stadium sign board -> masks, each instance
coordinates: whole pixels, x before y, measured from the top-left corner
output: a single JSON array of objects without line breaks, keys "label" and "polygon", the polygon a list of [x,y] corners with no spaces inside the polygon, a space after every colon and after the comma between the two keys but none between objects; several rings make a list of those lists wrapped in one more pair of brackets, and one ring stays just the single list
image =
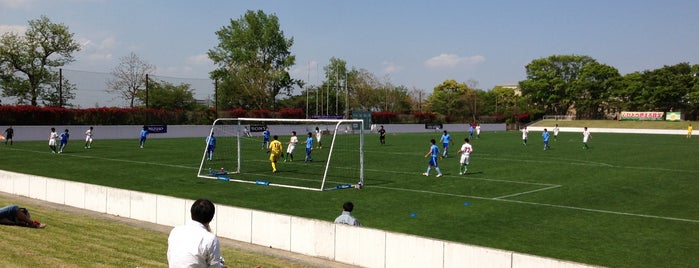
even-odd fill
[{"label": "stadium sign board", "polygon": [[622,111],[620,116],[620,120],[623,121],[660,121],[664,120],[664,112],[642,112],[626,111]]}]

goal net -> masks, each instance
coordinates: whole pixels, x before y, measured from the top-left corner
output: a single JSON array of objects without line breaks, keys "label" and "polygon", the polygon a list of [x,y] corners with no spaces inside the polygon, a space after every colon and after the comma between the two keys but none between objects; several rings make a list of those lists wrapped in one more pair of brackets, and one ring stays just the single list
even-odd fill
[{"label": "goal net", "polygon": [[[363,120],[244,118],[218,118],[212,125],[210,133],[214,138],[207,138],[197,177],[236,182],[320,191],[337,189],[360,188],[364,185],[364,168],[363,163],[364,151]],[[282,144],[282,152],[276,163],[277,172],[273,172],[270,156],[269,143],[274,140],[275,135]],[[297,141],[292,153],[287,153],[292,142],[292,132],[295,132]],[[312,148],[307,156],[307,139],[312,138]],[[265,131],[269,131],[269,142],[264,142]],[[213,144],[213,153],[210,152]]]}]

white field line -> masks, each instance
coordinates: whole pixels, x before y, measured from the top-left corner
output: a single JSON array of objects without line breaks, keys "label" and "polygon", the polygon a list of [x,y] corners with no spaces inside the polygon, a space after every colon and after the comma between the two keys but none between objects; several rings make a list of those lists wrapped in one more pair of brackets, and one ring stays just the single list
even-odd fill
[{"label": "white field line", "polygon": [[548,187],[534,190],[517,193],[512,194],[498,197],[492,198],[495,199],[503,199],[511,197],[523,195],[536,192],[545,191],[551,189],[557,188],[563,186],[561,185],[555,185]]},{"label": "white field line", "polygon": [[[96,159],[112,161],[119,162],[130,163],[150,165],[169,167],[177,168],[192,169],[198,169],[198,167],[180,165],[166,164],[150,162],[121,159],[107,158],[99,157],[84,155],[77,155],[72,153],[70,154],[62,154],[56,157],[72,157],[90,159]],[[45,154],[50,154],[43,151],[39,151],[22,149],[18,149],[12,148],[11,150],[30,152]]]},{"label": "white field line", "polygon": [[391,190],[437,195],[447,196],[468,198],[491,201],[515,203],[528,205],[549,207],[572,210],[608,214],[646,218],[694,223],[699,223],[699,220],[671,217],[643,214],[631,213],[615,211],[595,209],[579,207],[559,205],[515,200],[508,199],[494,198],[475,196],[437,192],[421,190],[410,189],[391,187],[375,186],[372,185],[364,187],[377,188]]}]

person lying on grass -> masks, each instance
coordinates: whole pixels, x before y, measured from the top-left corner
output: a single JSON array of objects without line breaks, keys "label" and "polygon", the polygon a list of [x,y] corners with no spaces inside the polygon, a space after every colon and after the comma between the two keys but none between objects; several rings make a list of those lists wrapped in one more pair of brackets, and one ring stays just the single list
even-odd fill
[{"label": "person lying on grass", "polygon": [[7,225],[15,225],[34,228],[44,228],[46,224],[43,224],[37,221],[32,219],[27,209],[25,208],[21,208],[17,205],[8,205],[0,209],[0,224]]}]

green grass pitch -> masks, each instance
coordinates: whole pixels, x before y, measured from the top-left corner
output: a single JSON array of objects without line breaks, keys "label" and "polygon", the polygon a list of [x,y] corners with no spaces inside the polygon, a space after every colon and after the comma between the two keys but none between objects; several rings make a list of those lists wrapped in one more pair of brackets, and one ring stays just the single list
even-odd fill
[{"label": "green grass pitch", "polygon": [[[422,177],[428,163],[424,157],[430,138],[439,139],[438,134],[388,134],[386,145],[379,145],[377,134],[367,134],[365,138],[365,188],[318,192],[196,178],[204,147],[203,138],[181,139],[149,139],[145,149],[139,149],[137,140],[96,140],[91,149],[83,149],[81,141],[71,141],[64,154],[51,154],[46,142],[17,142],[12,146],[0,144],[1,159],[0,169],[192,199],[206,196],[217,203],[332,221],[340,212],[342,202],[350,200],[355,203],[355,215],[365,226],[369,227],[598,265],[618,267],[699,267],[699,236],[695,235],[699,227],[699,139],[670,135],[612,134],[593,133],[588,149],[582,149],[582,135],[578,133],[561,133],[556,141],[551,140],[551,149],[544,152],[540,132],[530,132],[529,145],[523,146],[519,132],[486,132],[473,142],[474,149],[468,175],[459,176],[457,151],[466,133],[452,133],[455,142],[450,149],[450,156],[438,162],[445,177]],[[281,177],[295,177],[304,170],[303,147],[299,145],[295,163],[279,163]],[[271,173],[266,153],[256,146],[247,159],[257,159],[256,177]]]}]

